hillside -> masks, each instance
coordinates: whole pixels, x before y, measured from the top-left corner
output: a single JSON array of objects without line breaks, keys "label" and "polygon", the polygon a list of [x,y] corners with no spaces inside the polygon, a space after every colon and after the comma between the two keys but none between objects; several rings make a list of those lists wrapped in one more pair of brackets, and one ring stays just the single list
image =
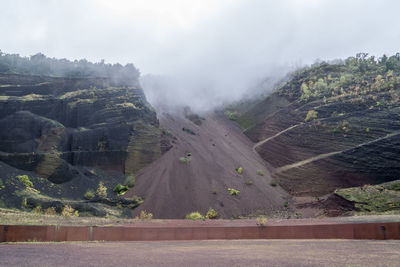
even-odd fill
[{"label": "hillside", "polygon": [[376,184],[398,179],[400,172],[399,160],[400,150],[400,56],[383,57],[378,60],[365,54],[360,54],[342,61],[321,64],[300,70],[293,74],[289,81],[277,89],[268,97],[255,105],[250,106],[245,112],[237,112],[234,107],[228,110],[228,114],[235,114],[231,118],[239,123],[247,136],[255,143],[254,148],[273,168],[273,176],[288,193],[300,197],[321,197],[339,188],[359,186],[366,184]]},{"label": "hillside", "polygon": [[[112,66],[106,65],[93,67],[92,75],[101,75],[104,68],[109,75],[101,77],[92,77],[84,72],[79,72],[75,77],[71,77],[74,70],[78,71],[83,66],[69,62],[61,61],[72,69],[63,76],[54,76],[60,73],[49,73],[53,76],[37,75],[29,73],[36,59],[23,59],[21,64],[10,65],[8,72],[0,73],[0,168],[1,172],[0,201],[1,206],[29,209],[39,206],[44,209],[54,206],[59,213],[64,205],[68,204],[83,213],[104,216],[108,213],[118,216],[123,214],[129,215],[129,210],[123,207],[135,207],[143,201],[135,197],[130,201],[119,198],[113,190],[118,183],[134,185],[134,173],[160,157],[170,147],[160,127],[155,112],[147,102],[142,90],[134,78],[124,79],[124,74],[133,67]],[[108,199],[98,196],[83,198],[86,192],[96,192],[101,181],[106,187]],[[33,186],[19,179],[20,175],[27,175]],[[62,64],[56,60],[44,59],[43,66],[47,63]],[[7,55],[3,54],[0,61],[3,64]]]},{"label": "hillside", "polygon": [[[270,173],[264,162],[252,149],[253,144],[242,134],[241,130],[221,114],[212,112],[202,118],[192,113],[184,115],[180,113],[169,114],[165,113],[159,114],[160,123],[163,128],[174,135],[173,148],[159,159],[139,172],[136,177],[136,186],[125,195],[138,195],[144,197],[145,201],[141,206],[133,211],[134,216],[142,210],[146,210],[152,212],[156,218],[183,218],[189,213],[195,211],[205,214],[210,207],[216,210],[219,218],[236,218],[260,214],[277,215],[287,213],[287,203],[290,199],[289,195],[278,186],[273,183]],[[229,188],[240,191],[237,195],[232,195]],[[243,171],[237,171],[240,166]]]}]

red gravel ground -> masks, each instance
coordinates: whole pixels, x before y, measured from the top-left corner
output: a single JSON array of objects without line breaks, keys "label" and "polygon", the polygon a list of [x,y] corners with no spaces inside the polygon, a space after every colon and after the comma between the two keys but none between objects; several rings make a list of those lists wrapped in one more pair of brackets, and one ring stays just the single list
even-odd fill
[{"label": "red gravel ground", "polygon": [[[142,209],[150,212],[158,219],[184,219],[187,214],[196,211],[205,214],[210,207],[216,210],[220,218],[229,218],[261,213],[272,214],[284,209],[284,204],[290,197],[285,191],[278,186],[273,187],[269,185],[272,179],[269,171],[264,162],[257,153],[252,150],[253,144],[243,133],[241,129],[230,121],[223,115],[208,114],[199,126],[179,115],[160,114],[158,117],[163,128],[173,133],[176,138],[173,148],[153,163],[136,173],[136,186],[124,195],[128,197],[135,195],[145,198],[145,202],[133,211],[133,216],[138,215]],[[189,152],[191,160],[189,164],[182,163],[179,159],[185,157]],[[233,188],[239,190],[241,194],[234,196],[230,195],[228,188]],[[182,130],[184,128],[194,130],[196,136]],[[243,167],[243,174],[238,174],[236,170],[239,166]],[[257,175],[258,170],[262,171],[265,175]]]},{"label": "red gravel ground", "polygon": [[0,266],[7,266],[399,266],[400,258],[400,241],[318,240],[254,240],[226,241],[222,241],[138,242],[109,242],[105,243],[91,242],[61,243],[32,243],[0,244]]}]

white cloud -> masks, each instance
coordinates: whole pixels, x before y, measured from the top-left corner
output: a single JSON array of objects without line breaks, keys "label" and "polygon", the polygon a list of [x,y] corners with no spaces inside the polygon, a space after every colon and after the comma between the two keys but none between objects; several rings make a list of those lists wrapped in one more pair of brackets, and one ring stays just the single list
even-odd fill
[{"label": "white cloud", "polygon": [[180,95],[181,102],[202,106],[241,96],[253,80],[272,73],[280,66],[311,62],[318,58],[329,59],[349,56],[361,51],[379,55],[384,53],[391,54],[397,52],[400,41],[398,14],[400,2],[393,0],[285,0],[278,1],[264,0],[139,0],[130,1],[118,0],[35,0],[3,1],[0,11],[0,47],[3,51],[30,55],[40,51],[52,57],[85,58],[94,61],[104,59],[108,62],[132,62],[141,69],[142,73],[167,74],[173,82],[168,91],[164,90],[160,94]]}]

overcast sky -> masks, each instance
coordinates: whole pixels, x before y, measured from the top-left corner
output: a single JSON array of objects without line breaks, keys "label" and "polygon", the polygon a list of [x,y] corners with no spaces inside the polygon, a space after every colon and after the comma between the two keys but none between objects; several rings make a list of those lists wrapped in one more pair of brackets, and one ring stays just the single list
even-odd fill
[{"label": "overcast sky", "polygon": [[3,52],[30,55],[41,52],[51,57],[74,59],[85,58],[94,62],[103,59],[110,63],[134,63],[144,73],[167,75],[172,83],[168,86],[172,92],[164,95],[165,91],[157,93],[165,100],[186,101],[198,101],[192,105],[202,106],[209,102],[215,105],[224,100],[238,98],[245,92],[254,80],[280,71],[284,67],[311,63],[316,59],[328,59],[343,58],[361,52],[367,52],[374,55],[393,54],[400,50],[400,23],[399,19],[400,1],[393,0],[222,0],[66,0],[2,0],[0,4],[0,48]]}]

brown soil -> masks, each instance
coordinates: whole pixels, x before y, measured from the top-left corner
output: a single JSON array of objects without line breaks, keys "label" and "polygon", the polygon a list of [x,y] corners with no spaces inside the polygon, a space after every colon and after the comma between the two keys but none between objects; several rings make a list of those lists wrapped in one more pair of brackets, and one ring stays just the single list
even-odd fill
[{"label": "brown soil", "polygon": [[[136,175],[136,186],[125,195],[128,196],[137,195],[145,198],[144,203],[132,213],[135,217],[142,209],[152,213],[155,218],[184,218],[189,212],[198,211],[204,215],[211,206],[217,211],[220,218],[227,218],[252,215],[258,213],[272,214],[284,209],[284,202],[288,201],[289,195],[279,186],[273,187],[269,185],[272,178],[263,160],[252,149],[254,144],[243,135],[241,129],[235,125],[221,114],[214,113],[206,115],[200,126],[181,115],[171,115],[163,113],[159,115],[160,123],[164,129],[170,131],[176,137],[171,150]],[[231,196],[227,188],[234,188],[241,192],[238,196]],[[189,164],[183,163],[178,158],[185,157],[192,159]],[[236,170],[239,166],[243,166],[243,174],[238,174]],[[265,176],[258,175],[257,170],[261,170]],[[191,152],[191,156],[186,155]],[[195,135],[189,132],[193,131]]]}]

